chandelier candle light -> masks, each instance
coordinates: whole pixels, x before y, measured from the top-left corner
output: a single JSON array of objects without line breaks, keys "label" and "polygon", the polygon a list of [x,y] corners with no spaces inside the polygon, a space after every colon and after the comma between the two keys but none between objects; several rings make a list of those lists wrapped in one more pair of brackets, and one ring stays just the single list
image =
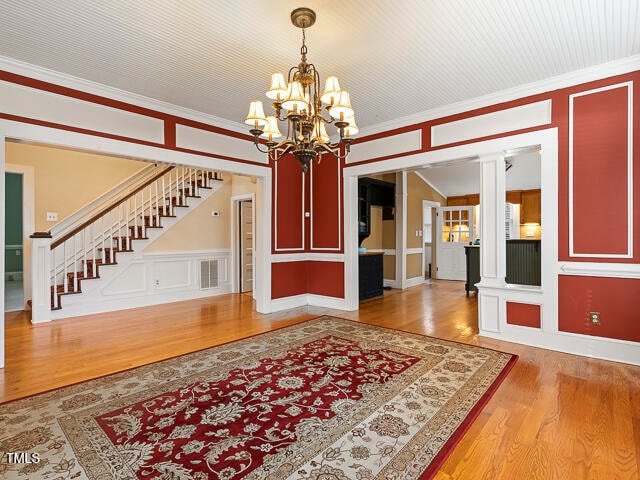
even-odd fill
[{"label": "chandelier candle light", "polygon": [[[260,152],[267,153],[271,159],[278,160],[290,152],[302,165],[302,169],[305,173],[310,162],[315,160],[319,162],[323,153],[331,153],[340,159],[344,158],[348,155],[352,138],[358,131],[348,92],[340,89],[338,79],[334,76],[327,77],[323,94],[319,95],[320,76],[315,66],[307,61],[307,48],[305,44],[305,28],[311,27],[315,23],[316,17],[314,10],[302,7],[291,11],[291,23],[302,30],[301,62],[297,65],[291,68],[286,82],[282,73],[272,73],[271,86],[266,93],[267,97],[273,100],[272,106],[276,115],[265,116],[262,102],[258,100],[250,102],[249,112],[244,122],[252,127],[250,132],[254,137],[254,143]],[[333,124],[339,132],[339,140],[332,144],[324,124]],[[287,135],[282,141],[275,141],[283,136],[278,127],[278,121],[287,121]],[[327,120],[323,114],[323,105],[329,116]]]}]

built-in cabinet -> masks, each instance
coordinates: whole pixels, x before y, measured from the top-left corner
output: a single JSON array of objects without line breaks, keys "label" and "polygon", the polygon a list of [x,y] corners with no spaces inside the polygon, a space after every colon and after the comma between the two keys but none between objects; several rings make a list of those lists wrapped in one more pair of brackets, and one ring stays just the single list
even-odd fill
[{"label": "built-in cabinet", "polygon": [[523,191],[521,197],[521,203],[520,212],[521,224],[541,224],[541,191],[539,190],[531,190]]},{"label": "built-in cabinet", "polygon": [[[541,224],[541,189],[532,189],[530,190],[516,190],[506,192],[506,203],[520,204],[520,224]],[[451,196],[447,198],[447,206],[471,206],[479,204],[479,194],[467,194],[469,195]]]},{"label": "built-in cabinet", "polygon": [[384,295],[383,294],[383,254],[381,253],[367,253],[359,255],[359,301]]},{"label": "built-in cabinet", "polygon": [[364,239],[370,236],[371,232],[371,206],[379,206],[383,208],[382,212],[383,220],[394,219],[395,195],[395,185],[391,183],[371,178],[366,177],[358,179],[358,228],[359,246]]}]

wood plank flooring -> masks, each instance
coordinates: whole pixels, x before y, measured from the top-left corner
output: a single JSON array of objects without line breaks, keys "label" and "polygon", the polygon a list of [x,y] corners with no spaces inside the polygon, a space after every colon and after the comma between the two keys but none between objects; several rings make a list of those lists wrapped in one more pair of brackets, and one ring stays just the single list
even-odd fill
[{"label": "wood plank flooring", "polygon": [[359,311],[349,312],[307,307],[266,315],[255,313],[250,295],[230,295],[32,325],[24,312],[6,314],[6,369],[0,369],[0,401],[10,400],[271,330],[326,314],[516,353],[521,358],[437,474],[436,480],[463,479],[512,480],[531,479],[640,479],[640,367],[580,357],[478,337],[476,297],[465,297],[461,282],[435,281],[431,284],[403,290],[386,292],[384,297],[361,303]]}]

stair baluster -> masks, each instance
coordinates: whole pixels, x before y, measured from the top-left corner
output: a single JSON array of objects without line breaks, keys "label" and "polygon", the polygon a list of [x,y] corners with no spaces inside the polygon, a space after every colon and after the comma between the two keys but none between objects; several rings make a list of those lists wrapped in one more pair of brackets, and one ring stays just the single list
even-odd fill
[{"label": "stair baluster", "polygon": [[158,228],[162,226],[161,217],[176,216],[175,207],[188,207],[187,197],[200,197],[200,188],[211,188],[212,179],[218,179],[211,172],[198,168],[173,167],[162,172],[144,185],[132,191],[123,199],[102,211],[73,232],[51,243],[50,263],[51,309],[58,309],[62,306],[61,295],[81,292],[82,280],[99,277],[99,266],[116,263],[116,252],[132,251],[132,240],[148,238],[147,228]]}]

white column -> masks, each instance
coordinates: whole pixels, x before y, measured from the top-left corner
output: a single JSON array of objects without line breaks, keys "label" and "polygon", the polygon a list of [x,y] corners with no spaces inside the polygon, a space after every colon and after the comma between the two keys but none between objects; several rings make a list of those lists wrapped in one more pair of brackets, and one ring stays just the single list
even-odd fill
[{"label": "white column", "polygon": [[52,239],[50,232],[37,232],[30,236],[31,240],[31,264],[32,286],[31,298],[32,302],[32,323],[51,321],[51,248]]},{"label": "white column", "polygon": [[503,287],[505,283],[506,269],[506,260],[505,253],[506,249],[504,216],[505,206],[505,168],[504,155],[492,155],[481,158],[480,199],[480,229],[481,255],[480,262],[481,284],[485,286],[494,286]]},{"label": "white column", "polygon": [[358,178],[355,176],[344,176],[343,183],[344,203],[344,276],[345,308],[350,311],[359,309],[359,267],[358,244]]},{"label": "white column", "polygon": [[478,285],[478,306],[479,328],[480,332],[500,332],[500,327],[504,313],[504,308],[499,295],[492,287],[504,288],[505,284],[506,268],[506,247],[504,218],[505,204],[505,167],[504,156],[500,154],[481,156],[480,197],[480,266],[481,281]]},{"label": "white column", "polygon": [[272,311],[271,300],[271,244],[272,206],[272,181],[271,170],[263,177],[258,177],[257,179],[254,209],[255,221],[254,229],[255,233],[255,260],[254,265],[256,310],[260,313],[269,313]]},{"label": "white column", "polygon": [[405,289],[407,284],[406,277],[406,245],[407,205],[407,171],[396,172],[395,197],[396,244],[395,248],[396,258],[395,284],[401,289]]}]

